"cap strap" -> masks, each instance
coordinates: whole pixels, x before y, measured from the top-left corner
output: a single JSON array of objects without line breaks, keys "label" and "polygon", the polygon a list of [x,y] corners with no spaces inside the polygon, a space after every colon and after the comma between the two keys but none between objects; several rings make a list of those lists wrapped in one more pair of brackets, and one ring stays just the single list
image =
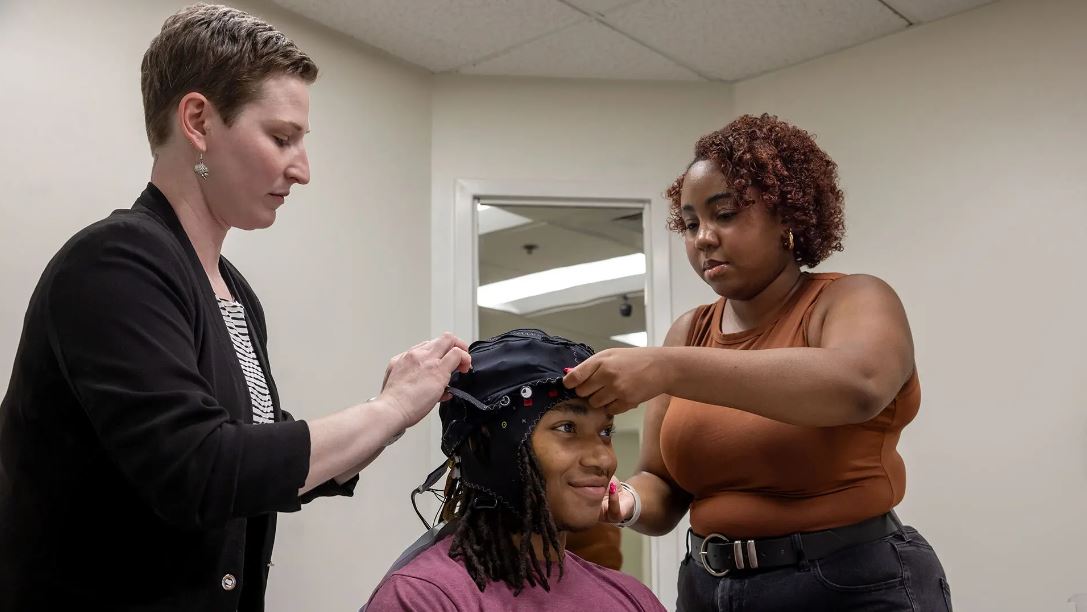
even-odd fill
[{"label": "cap strap", "polygon": [[478,409],[484,411],[489,411],[492,409],[485,405],[469,393],[459,389],[451,387],[447,387],[445,391],[451,394],[451,395],[469,403]]}]

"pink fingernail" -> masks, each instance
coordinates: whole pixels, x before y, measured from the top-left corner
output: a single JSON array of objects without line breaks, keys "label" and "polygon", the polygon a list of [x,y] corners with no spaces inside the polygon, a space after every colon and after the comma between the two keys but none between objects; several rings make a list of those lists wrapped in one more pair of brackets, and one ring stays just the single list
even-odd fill
[{"label": "pink fingernail", "polygon": [[616,486],[614,482],[610,482],[609,485],[609,494],[614,495],[616,491]]},{"label": "pink fingernail", "polygon": [[573,368],[564,368],[564,374],[569,372],[572,371]]}]

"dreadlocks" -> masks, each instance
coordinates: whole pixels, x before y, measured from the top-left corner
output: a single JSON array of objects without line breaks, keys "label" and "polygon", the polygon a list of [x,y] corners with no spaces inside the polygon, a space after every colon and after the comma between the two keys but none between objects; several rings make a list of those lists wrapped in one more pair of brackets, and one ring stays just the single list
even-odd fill
[{"label": "dreadlocks", "polygon": [[[551,591],[548,579],[552,566],[552,557],[556,559],[561,579],[563,566],[557,528],[546,501],[546,483],[541,473],[529,440],[521,446],[516,458],[523,488],[523,516],[519,517],[499,503],[490,504],[490,495],[464,485],[460,479],[449,477],[445,489],[446,500],[441,511],[443,521],[459,519],[450,547],[449,557],[461,560],[475,584],[482,593],[489,582],[504,581],[517,596],[527,584]],[[487,432],[483,430],[482,440],[472,435],[468,441],[469,452],[485,452]],[[544,560],[542,565],[532,544],[533,535],[542,535]]]}]

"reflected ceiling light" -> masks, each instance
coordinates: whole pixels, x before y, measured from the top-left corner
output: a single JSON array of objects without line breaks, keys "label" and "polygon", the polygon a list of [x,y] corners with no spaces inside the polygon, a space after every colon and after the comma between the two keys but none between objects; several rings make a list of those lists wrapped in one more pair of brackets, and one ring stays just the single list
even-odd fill
[{"label": "reflected ceiling light", "polygon": [[483,235],[532,223],[532,219],[519,215],[515,214],[504,209],[483,204],[477,204],[477,226],[479,235]]},{"label": "reflected ceiling light", "polygon": [[637,347],[646,347],[648,344],[648,336],[646,331],[640,331],[642,332],[637,332],[612,336],[610,339]]},{"label": "reflected ceiling light", "polygon": [[646,267],[645,256],[642,252],[610,259],[550,269],[481,286],[477,289],[477,304],[482,307],[501,309],[502,305],[522,299],[580,286],[621,278],[645,274]]}]

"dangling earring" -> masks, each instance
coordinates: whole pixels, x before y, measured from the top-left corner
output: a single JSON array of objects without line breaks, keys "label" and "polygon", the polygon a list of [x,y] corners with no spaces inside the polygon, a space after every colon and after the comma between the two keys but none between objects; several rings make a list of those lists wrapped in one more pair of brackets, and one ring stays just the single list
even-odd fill
[{"label": "dangling earring", "polygon": [[198,159],[197,163],[193,167],[195,173],[203,180],[207,180],[209,174],[209,170],[207,166],[204,162],[202,153],[200,153]]},{"label": "dangling earring", "polygon": [[793,233],[792,233],[791,229],[788,229],[784,243],[785,248],[789,251],[793,251],[795,246]]}]

